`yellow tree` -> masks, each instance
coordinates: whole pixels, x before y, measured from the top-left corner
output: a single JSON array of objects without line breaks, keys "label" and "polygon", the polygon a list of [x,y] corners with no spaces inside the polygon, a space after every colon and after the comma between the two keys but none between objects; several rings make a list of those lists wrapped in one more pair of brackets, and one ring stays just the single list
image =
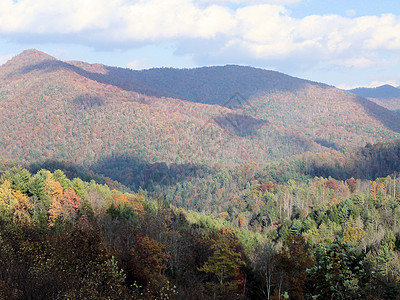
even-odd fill
[{"label": "yellow tree", "polygon": [[372,183],[371,190],[371,194],[374,199],[376,198],[377,190],[377,184],[374,180]]},{"label": "yellow tree", "polygon": [[48,223],[50,227],[54,226],[57,218],[61,215],[62,211],[62,207],[60,201],[63,194],[63,189],[61,185],[58,181],[54,180],[52,176],[48,176],[45,181],[45,191],[48,196],[49,196],[51,201],[50,206],[48,212]]},{"label": "yellow tree", "polygon": [[10,212],[13,205],[14,205],[15,201],[15,199],[13,195],[10,182],[7,180],[5,180],[0,186],[0,209],[4,211]]},{"label": "yellow tree", "polygon": [[212,293],[214,299],[230,297],[236,298],[238,290],[242,282],[235,279],[239,277],[239,270],[244,264],[242,257],[241,248],[236,237],[233,234],[232,230],[224,230],[216,236],[216,238],[212,239],[213,244],[212,244],[211,249],[213,253],[208,259],[202,267],[197,270],[208,274],[210,279],[206,284],[207,289]]},{"label": "yellow tree", "polygon": [[50,176],[45,179],[45,190],[48,195],[52,198],[56,197],[60,197],[63,193],[63,189],[60,183],[54,179],[53,180],[53,176]]},{"label": "yellow tree", "polygon": [[29,224],[31,221],[31,217],[29,213],[29,210],[33,208],[33,206],[29,201],[28,197],[21,192],[21,191],[18,190],[13,192],[13,197],[14,195],[15,202],[12,208],[12,212],[14,221],[21,224]]},{"label": "yellow tree", "polygon": [[62,210],[62,207],[60,201],[58,197],[53,197],[52,200],[48,213],[48,224],[50,227],[54,226],[57,219],[61,214]]},{"label": "yellow tree", "polygon": [[350,227],[345,230],[343,237],[344,242],[349,242],[354,244],[358,244],[365,236],[365,232],[363,229],[355,227]]}]

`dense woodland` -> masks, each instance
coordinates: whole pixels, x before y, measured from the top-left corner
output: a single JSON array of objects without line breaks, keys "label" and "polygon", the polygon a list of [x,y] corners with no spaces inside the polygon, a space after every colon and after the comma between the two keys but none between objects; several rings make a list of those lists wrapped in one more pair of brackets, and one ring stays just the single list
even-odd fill
[{"label": "dense woodland", "polygon": [[[0,157],[7,159],[16,159],[29,162],[51,159],[89,166],[125,157],[151,163],[184,164],[188,163],[212,165],[217,163],[230,166],[250,162],[262,163],[275,161],[308,151],[317,152],[389,141],[400,137],[400,118],[396,113],[347,92],[328,86],[294,78],[278,73],[252,68],[230,66],[214,68],[201,68],[193,71],[161,69],[140,73],[139,77],[132,77],[135,72],[122,69],[110,69],[105,66],[63,62],[36,50],[29,50],[15,57],[0,68],[0,131],[7,133],[0,136]],[[177,90],[174,95],[162,97],[122,84],[131,80],[138,85],[143,79],[144,87],[156,89],[159,93],[164,94],[163,86],[172,86]],[[211,94],[218,96],[218,105],[198,103],[197,98],[208,99]],[[179,99],[179,91],[196,91],[197,95],[187,95],[187,101]],[[233,85],[224,90],[224,81]]]},{"label": "dense woodland", "polygon": [[0,156],[7,159],[16,159],[30,161],[42,161],[48,159],[70,162],[87,166],[118,157],[123,155],[148,162],[185,163],[199,163],[208,164],[221,163],[231,165],[248,161],[269,161],[306,151],[323,151],[323,147],[303,134],[253,117],[229,108],[202,104],[170,98],[158,98],[95,81],[81,74],[82,70],[57,60],[37,51],[28,51],[0,67],[0,131],[9,133],[0,136]]},{"label": "dense woodland", "polygon": [[280,73],[239,66],[201,68],[192,70],[156,69],[140,72],[78,62],[62,62],[36,50],[28,50],[0,67],[0,268],[0,299],[400,299],[400,116],[370,101],[328,86],[294,78]]},{"label": "dense woodland", "polygon": [[78,178],[68,179],[62,170],[49,171],[42,169],[32,174],[25,168],[13,167],[2,172],[0,190],[1,231],[0,236],[0,271],[1,297],[11,299],[67,299],[79,297],[121,299],[230,299],[302,299],[306,298],[327,299],[394,299],[400,291],[399,272],[400,196],[400,180],[394,175],[372,181],[349,178],[345,180],[317,177],[306,180],[271,181],[251,180],[228,203],[212,204],[219,213],[199,213],[172,205],[160,197],[151,198],[145,190],[123,192],[93,181],[85,182]]}]

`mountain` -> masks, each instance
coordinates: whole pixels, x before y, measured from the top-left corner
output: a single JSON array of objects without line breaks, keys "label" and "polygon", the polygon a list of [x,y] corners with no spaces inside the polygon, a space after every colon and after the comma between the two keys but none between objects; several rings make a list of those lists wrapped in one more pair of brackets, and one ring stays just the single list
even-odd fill
[{"label": "mountain", "polygon": [[106,169],[119,174],[119,179],[144,168],[150,172],[159,167],[161,163],[181,165],[204,165],[223,164],[229,166],[248,162],[265,163],[308,151],[317,152],[390,140],[400,137],[400,116],[367,100],[329,86],[292,77],[281,73],[248,67],[232,66],[190,69],[157,69],[138,71],[82,62],[64,62],[37,50],[26,50],[0,67],[0,157],[25,161],[35,161],[54,160],[81,165],[98,170]]},{"label": "mountain", "polygon": [[390,110],[399,111],[400,109],[400,91],[399,87],[394,87],[390,85],[384,85],[374,88],[358,88],[350,90],[349,91],[355,94],[369,99],[377,104]]},{"label": "mountain", "polygon": [[[305,80],[286,75],[278,72],[243,66],[229,65],[227,66],[206,67],[191,69],[159,68],[139,71],[104,66],[96,71],[96,80],[111,83],[128,90],[140,90],[149,95],[163,95],[198,103],[217,104],[268,122],[302,134],[323,146],[339,149],[343,147],[358,146],[398,138],[400,130],[400,119],[396,114],[375,104],[371,99],[365,99],[324,84]],[[93,70],[92,65],[80,63],[73,64],[89,71]]]},{"label": "mountain", "polygon": [[390,110],[394,111],[398,113],[400,110],[400,97],[396,98],[369,98],[369,100],[370,100],[377,104]]},{"label": "mountain", "polygon": [[[149,93],[177,98],[199,103],[216,104],[224,106],[232,105],[229,100],[235,93],[239,93],[245,99],[249,100],[264,93],[277,90],[290,91],[294,91],[299,89],[311,82],[283,74],[278,72],[249,67],[234,65],[205,67],[190,69],[158,68],[148,70],[138,71],[126,69],[107,67],[108,72],[108,81],[129,89],[135,90],[139,87],[146,88]],[[325,86],[324,84],[315,83],[316,85]],[[103,80],[106,81],[106,75]]]},{"label": "mountain", "polygon": [[378,87],[372,88],[362,88],[364,87],[348,90],[351,92],[362,97],[369,98],[400,98],[400,89],[391,85],[386,84]]},{"label": "mountain", "polygon": [[[48,159],[71,162],[88,166],[100,162],[104,163],[112,157],[127,157],[139,161],[151,162],[212,164],[216,163],[233,164],[251,161],[263,162],[306,151],[322,151],[324,148],[303,134],[226,107],[191,102],[170,97],[159,96],[161,92],[133,81],[131,85],[124,87],[124,76],[118,77],[108,67],[75,62],[69,63],[60,61],[37,50],[27,50],[0,67],[0,156],[8,159],[33,160],[40,161]],[[120,71],[130,73],[129,69]]]}]

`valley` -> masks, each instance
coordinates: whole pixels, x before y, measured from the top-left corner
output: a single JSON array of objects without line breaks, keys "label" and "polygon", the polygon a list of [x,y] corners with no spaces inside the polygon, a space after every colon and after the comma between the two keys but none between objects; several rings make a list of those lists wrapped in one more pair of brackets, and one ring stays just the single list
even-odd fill
[{"label": "valley", "polygon": [[258,68],[230,65],[189,69],[157,68],[139,71],[77,61],[62,61],[43,52],[31,48],[14,57],[0,67],[0,299],[100,299],[395,299],[399,297],[400,247],[400,114],[394,87],[346,91],[328,85]]}]

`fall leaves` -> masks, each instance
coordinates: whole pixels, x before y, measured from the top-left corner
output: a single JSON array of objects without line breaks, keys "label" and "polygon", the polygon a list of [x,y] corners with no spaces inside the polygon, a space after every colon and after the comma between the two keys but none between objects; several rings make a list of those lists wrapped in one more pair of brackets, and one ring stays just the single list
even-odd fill
[{"label": "fall leaves", "polygon": [[[0,293],[0,297],[16,299],[30,295],[34,298],[55,298],[166,299],[184,298],[191,299],[277,299],[287,297],[298,299],[313,297],[317,299],[351,297],[355,299],[371,294],[381,298],[396,295],[399,282],[396,276],[400,269],[397,225],[400,213],[395,178],[379,178],[374,182],[317,178],[301,183],[290,180],[284,184],[273,181],[250,180],[242,196],[236,195],[231,205],[244,208],[238,214],[242,219],[232,218],[234,211],[230,209],[218,213],[220,218],[175,208],[161,198],[150,198],[145,191],[133,192],[122,192],[94,182],[85,182],[78,178],[69,180],[61,170],[53,171],[41,170],[34,174],[20,168],[11,168],[0,176]],[[259,227],[253,227],[245,210],[254,210],[254,216],[259,215],[265,231],[256,232]],[[303,209],[287,214],[287,210],[294,207],[290,205],[304,205]],[[226,176],[222,172],[219,180],[230,183]]]},{"label": "fall leaves", "polygon": [[6,180],[0,185],[0,209],[3,213],[8,211],[12,218],[14,222],[21,224],[28,225],[31,221],[31,217],[30,219],[29,211],[33,206],[29,201],[26,195],[25,195],[19,190],[15,190],[11,189],[10,183]]}]

